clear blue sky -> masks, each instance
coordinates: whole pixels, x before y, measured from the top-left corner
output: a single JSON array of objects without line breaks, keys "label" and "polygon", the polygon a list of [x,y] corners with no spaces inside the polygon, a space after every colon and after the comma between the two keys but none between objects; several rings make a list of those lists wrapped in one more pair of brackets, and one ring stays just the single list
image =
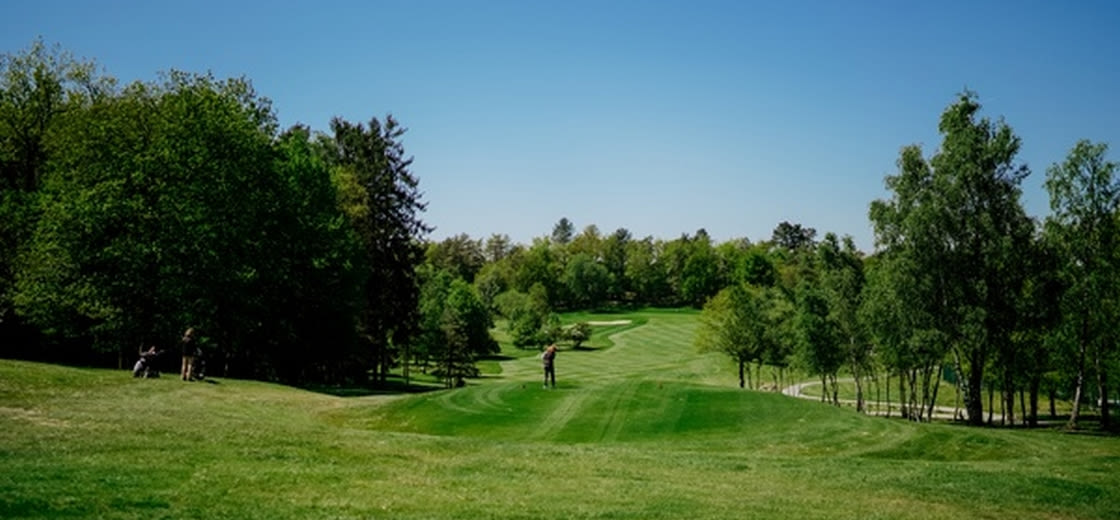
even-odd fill
[{"label": "clear blue sky", "polygon": [[478,238],[504,232],[520,243],[547,233],[565,215],[580,229],[594,223],[604,234],[623,226],[636,235],[669,239],[704,228],[716,239],[765,239],[782,220],[853,236],[862,249],[873,247],[867,208],[872,199],[884,197],[883,176],[893,171],[900,146],[918,142],[931,154],[939,142],[935,127],[940,113],[965,86],[977,92],[988,116],[1004,117],[1023,139],[1021,158],[1034,171],[1024,186],[1024,203],[1032,216],[1046,215],[1049,203],[1041,186],[1045,171],[1083,137],[1112,144],[1111,158],[1120,160],[1120,2],[1010,2],[786,1],[764,2],[551,1],[240,2],[9,1],[0,11],[0,51],[21,51],[37,36],[97,62],[122,81],[155,79],[158,72],[172,68],[251,78],[258,91],[272,99],[282,126],[299,122],[324,131],[332,115],[356,121],[391,113],[410,129],[403,140],[430,207],[424,216],[436,239],[464,232]]}]

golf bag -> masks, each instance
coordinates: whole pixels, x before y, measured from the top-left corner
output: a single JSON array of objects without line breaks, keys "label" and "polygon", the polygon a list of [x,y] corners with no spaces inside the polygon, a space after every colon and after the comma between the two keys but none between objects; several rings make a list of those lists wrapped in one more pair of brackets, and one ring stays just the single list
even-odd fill
[{"label": "golf bag", "polygon": [[146,351],[141,354],[133,369],[133,377],[140,378],[157,378],[161,376],[156,363],[159,353],[157,352]]},{"label": "golf bag", "polygon": [[191,374],[189,374],[189,379],[194,380],[203,380],[205,377],[206,362],[201,349],[197,348],[194,355],[194,360],[191,369]]}]

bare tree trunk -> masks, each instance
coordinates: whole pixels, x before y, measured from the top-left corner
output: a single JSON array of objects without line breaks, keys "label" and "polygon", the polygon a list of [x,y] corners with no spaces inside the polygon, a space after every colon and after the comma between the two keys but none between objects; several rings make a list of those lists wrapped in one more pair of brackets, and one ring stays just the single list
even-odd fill
[{"label": "bare tree trunk", "polygon": [[885,382],[884,386],[886,390],[886,398],[887,406],[886,417],[889,418],[891,413],[892,408],[892,404],[890,396],[890,373],[888,369],[885,378]]},{"label": "bare tree trunk", "polygon": [[955,375],[955,394],[954,417],[957,421],[963,419],[961,413],[962,391],[962,380],[963,374],[959,354],[956,349],[953,349],[953,355]]},{"label": "bare tree trunk", "polygon": [[1057,416],[1055,403],[1056,399],[1054,388],[1050,388],[1048,391],[1049,405],[1050,415],[1053,419]]},{"label": "bare tree trunk", "polygon": [[1014,403],[1015,393],[1012,374],[1010,368],[1006,368],[1004,378],[1004,388],[1002,389],[1004,394],[1004,402],[1003,406],[1004,410],[1004,416],[1006,417],[1008,425],[1014,426]]},{"label": "bare tree trunk", "polygon": [[1073,406],[1067,427],[1071,429],[1076,429],[1080,413],[1081,401],[1083,392],[1085,371],[1085,359],[1087,346],[1083,335],[1079,351],[1076,383],[1073,401]]},{"label": "bare tree trunk", "polygon": [[932,395],[929,406],[927,417],[932,420],[934,416],[941,377],[941,369],[939,364],[938,367],[937,374],[934,380]]},{"label": "bare tree trunk", "polygon": [[745,388],[746,383],[744,361],[740,359],[738,363],[739,386],[741,389]]},{"label": "bare tree trunk", "polygon": [[1108,430],[1110,427],[1110,404],[1108,395],[1107,380],[1107,368],[1102,366],[1102,356],[1098,348],[1094,356],[1097,375],[1098,391],[1100,402],[1100,424],[1103,430]]},{"label": "bare tree trunk", "polygon": [[988,404],[989,412],[987,422],[989,426],[993,425],[994,403],[994,388],[989,385],[988,392]]},{"label": "bare tree trunk", "polygon": [[905,371],[899,373],[899,387],[900,409],[900,414],[903,419],[909,419],[910,417],[908,406],[908,399],[906,389],[906,381],[908,377]]},{"label": "bare tree trunk", "polygon": [[[854,355],[851,358],[851,363],[853,375],[855,383],[856,393],[856,408],[857,412],[864,412],[863,385],[862,387],[860,364]],[[849,340],[849,351],[854,353],[854,340]]]},{"label": "bare tree trunk", "polygon": [[926,398],[919,394],[919,378],[920,374],[918,369],[911,370],[909,381],[909,395],[910,397],[908,405],[911,419],[920,422],[924,420],[924,404],[919,401]]},{"label": "bare tree trunk", "polygon": [[1040,377],[1036,375],[1037,376],[1032,376],[1029,386],[1030,412],[1029,412],[1027,424],[1031,427],[1037,427],[1038,423],[1038,405],[1039,395]]},{"label": "bare tree trunk", "polygon": [[[974,425],[983,425],[983,400],[982,391],[983,383],[984,357],[979,349],[973,349],[970,360],[970,371],[968,372],[967,383],[968,385],[965,394],[965,404],[969,422]],[[991,408],[992,398],[991,388],[989,391],[989,408]],[[991,421],[991,414],[989,414],[989,424]]]},{"label": "bare tree trunk", "polygon": [[1019,390],[1019,397],[1021,416],[1021,424],[1026,426],[1027,422],[1026,399],[1024,390],[1021,387]]}]

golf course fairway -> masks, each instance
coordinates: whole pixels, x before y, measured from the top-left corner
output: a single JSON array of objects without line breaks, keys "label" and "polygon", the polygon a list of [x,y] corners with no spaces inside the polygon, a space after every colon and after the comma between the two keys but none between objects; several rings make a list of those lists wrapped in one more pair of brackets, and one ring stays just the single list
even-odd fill
[{"label": "golf course fairway", "polygon": [[500,369],[457,389],[408,394],[345,397],[259,382],[226,379],[188,384],[173,376],[139,381],[123,370],[87,369],[0,359],[0,518],[63,518],[144,519],[168,518],[601,519],[810,518],[990,518],[1013,519],[1120,518],[1120,439],[1043,430],[969,428],[950,424],[919,424],[875,417],[775,393],[739,390],[732,364],[717,354],[698,354],[691,344],[698,317],[694,311],[653,311],[587,316],[603,320],[588,346],[575,349],[562,345],[556,360],[558,388],[542,389],[540,360],[529,353],[513,353],[498,363]]}]

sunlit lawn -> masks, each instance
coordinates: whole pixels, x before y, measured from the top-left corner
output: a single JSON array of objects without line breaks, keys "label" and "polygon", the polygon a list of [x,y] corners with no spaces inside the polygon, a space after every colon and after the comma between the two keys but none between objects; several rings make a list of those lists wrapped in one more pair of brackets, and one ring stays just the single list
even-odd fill
[{"label": "sunlit lawn", "polygon": [[182,382],[177,379],[134,380],[124,371],[79,369],[0,360],[0,518],[667,518],[1120,518],[1120,439],[1039,431],[971,428],[888,420],[770,393],[737,390],[733,365],[716,355],[697,355],[690,346],[696,313],[657,311],[603,317],[645,322],[616,333],[608,349],[593,341],[589,350],[562,349],[557,359],[559,388],[546,391],[539,386],[539,362],[532,353],[499,361],[501,370],[456,390],[392,396],[343,397],[248,381]]}]

